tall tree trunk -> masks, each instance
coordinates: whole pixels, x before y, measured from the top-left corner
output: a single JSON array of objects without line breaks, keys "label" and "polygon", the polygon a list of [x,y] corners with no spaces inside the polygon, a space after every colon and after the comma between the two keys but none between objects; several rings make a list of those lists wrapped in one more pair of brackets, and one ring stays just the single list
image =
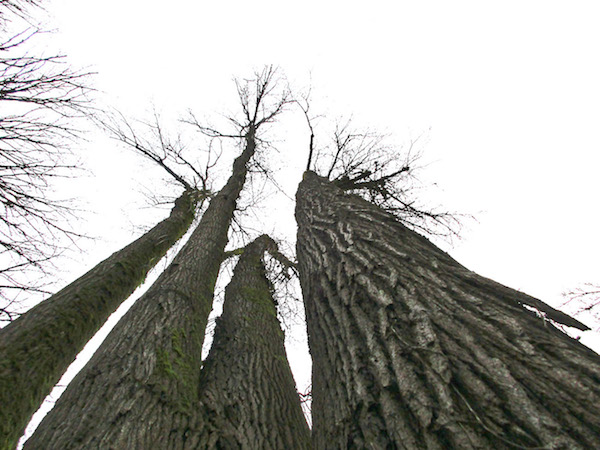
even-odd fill
[{"label": "tall tree trunk", "polygon": [[385,448],[430,449],[507,448],[587,449],[600,448],[600,357],[522,305],[534,305],[559,321],[584,328],[582,324],[532,298],[469,271],[423,237],[404,227],[396,218],[356,196],[347,194],[309,171],[298,189],[296,214],[298,225],[297,253],[313,364],[313,442],[316,448]]},{"label": "tall tree trunk", "polygon": [[204,418],[198,448],[285,449],[302,449],[310,447],[310,432],[302,412],[299,398],[285,352],[283,333],[278,322],[275,304],[271,292],[272,287],[266,277],[262,258],[267,248],[276,248],[276,244],[264,234],[245,248],[235,268],[233,276],[226,289],[223,313],[218,320],[212,347],[201,373],[200,396]]},{"label": "tall tree trunk", "polygon": [[115,310],[144,280],[148,272],[185,232],[193,221],[198,194],[187,191],[176,202],[170,216],[132,243],[115,253],[65,288],[33,308],[8,326],[0,330],[0,449],[14,448],[30,418],[84,346]]},{"label": "tall tree trunk", "polygon": [[198,226],[174,260],[153,285],[133,306],[115,327],[84,369],[77,376],[25,446],[32,449],[173,449],[194,448],[186,437],[193,433],[193,414],[198,402],[198,382],[201,363],[201,351],[207,321],[212,305],[214,287],[228,239],[228,232],[238,198],[244,184],[247,172],[247,164],[256,149],[253,126],[246,136],[246,148],[233,164],[233,172],[227,183],[211,201]]}]

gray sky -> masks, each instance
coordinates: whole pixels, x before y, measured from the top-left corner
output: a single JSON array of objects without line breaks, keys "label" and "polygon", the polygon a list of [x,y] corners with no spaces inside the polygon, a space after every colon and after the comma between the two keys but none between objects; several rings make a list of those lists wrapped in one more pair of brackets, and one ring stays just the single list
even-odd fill
[{"label": "gray sky", "polygon": [[[561,292],[585,282],[600,282],[597,194],[600,190],[600,76],[598,8],[595,2],[506,1],[499,3],[475,1],[368,2],[310,1],[291,3],[259,0],[210,2],[137,0],[90,2],[54,0],[47,7],[52,16],[47,25],[59,29],[50,45],[63,49],[73,64],[97,71],[96,87],[104,92],[103,100],[134,116],[143,116],[152,103],[169,117],[190,108],[202,116],[231,110],[236,103],[232,76],[246,76],[264,64],[278,64],[294,86],[305,86],[312,80],[315,112],[335,116],[353,116],[355,123],[393,134],[399,145],[425,133],[420,143],[428,166],[422,173],[422,181],[439,185],[427,195],[448,208],[475,214],[479,222],[469,223],[461,242],[439,244],[467,268],[554,305],[562,303]],[[151,225],[158,217],[144,210],[139,185],[152,186],[152,173],[133,156],[122,152],[115,143],[93,136],[85,150],[96,175],[76,187],[96,215],[89,222],[91,233],[101,237],[101,244],[86,245],[87,255],[74,258],[73,277],[130,241],[132,226]],[[308,136],[300,114],[285,118],[285,141],[278,144],[283,155],[274,156],[274,164],[287,164],[278,177],[292,197],[305,165]],[[283,202],[277,213],[277,222],[293,235],[292,204]]]},{"label": "gray sky", "polygon": [[[560,302],[560,292],[581,282],[599,280],[596,194],[600,186],[597,170],[600,157],[600,62],[597,57],[600,34],[594,2],[504,2],[496,7],[483,2],[398,2],[393,7],[386,2],[354,3],[342,2],[303,2],[301,8],[284,6],[279,2],[215,2],[207,6],[194,2],[127,1],[107,1],[87,4],[73,0],[54,0],[52,25],[61,30],[53,40],[77,63],[98,71],[97,87],[107,93],[106,101],[140,117],[152,104],[173,114],[191,108],[202,116],[231,109],[235,99],[231,77],[245,75],[267,63],[279,64],[293,84],[304,87],[312,78],[316,112],[354,117],[356,123],[396,134],[399,145],[429,129],[427,143],[422,146],[425,161],[433,163],[422,173],[423,180],[439,184],[436,200],[453,209],[475,213],[480,223],[471,225],[462,242],[456,243],[450,253],[470,268],[496,280],[552,302]],[[286,132],[287,142],[280,144],[290,165],[290,194],[299,180],[306,155],[306,138],[301,117],[288,119],[298,129]],[[98,177],[131,178],[131,166],[111,162],[108,169],[98,169]]]}]

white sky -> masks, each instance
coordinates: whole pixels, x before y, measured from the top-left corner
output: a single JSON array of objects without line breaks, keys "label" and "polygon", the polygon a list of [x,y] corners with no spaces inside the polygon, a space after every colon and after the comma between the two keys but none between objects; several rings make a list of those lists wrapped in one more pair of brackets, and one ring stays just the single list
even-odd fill
[{"label": "white sky", "polygon": [[[61,48],[75,65],[97,70],[96,87],[106,93],[105,100],[134,115],[148,110],[151,103],[172,113],[191,108],[201,116],[230,109],[235,96],[232,76],[246,76],[264,64],[279,64],[292,83],[303,86],[312,78],[315,111],[355,117],[355,122],[397,134],[400,143],[431,128],[424,150],[425,160],[432,163],[423,174],[423,180],[439,184],[436,200],[451,209],[474,213],[480,222],[471,224],[462,241],[442,247],[469,269],[555,305],[562,303],[561,292],[587,281],[600,282],[598,207],[600,147],[600,31],[596,1],[512,1],[496,2],[466,1],[372,2],[308,1],[297,3],[266,1],[222,1],[218,2],[130,0],[91,2],[55,0],[47,7],[52,16],[48,26],[59,28],[50,45]],[[96,175],[76,187],[97,214],[89,229],[104,238],[72,267],[76,275],[131,240],[131,226],[153,224],[135,208],[144,204],[137,190],[141,179],[150,179],[138,159],[119,150],[114,142],[93,140],[86,149]],[[300,115],[280,147],[289,163],[285,175],[290,196],[301,177],[308,143]],[[278,222],[293,227],[291,203],[280,208]],[[65,269],[65,282],[72,278]]]}]

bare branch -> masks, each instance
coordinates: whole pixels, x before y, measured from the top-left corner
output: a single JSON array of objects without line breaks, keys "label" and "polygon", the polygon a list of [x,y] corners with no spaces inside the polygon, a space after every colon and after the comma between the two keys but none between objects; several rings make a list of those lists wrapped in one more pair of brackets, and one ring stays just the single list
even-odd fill
[{"label": "bare branch", "polygon": [[[134,123],[119,112],[95,118],[99,123],[115,139],[123,143],[137,153],[161,167],[172,179],[188,190],[198,190],[204,198],[210,194],[209,180],[210,176],[210,170],[215,166],[219,159],[220,153],[215,157],[211,144],[207,151],[189,151],[181,136],[172,137],[166,133],[159,114],[153,110],[152,121],[148,122],[140,121]],[[201,161],[199,155],[206,155],[205,161]]]},{"label": "bare branch", "polygon": [[309,146],[309,153],[307,162],[306,171],[311,170],[311,165],[313,157],[314,151],[314,144],[315,134],[313,126],[313,120],[314,118],[309,115],[310,103],[311,95],[312,91],[312,87],[309,87],[308,91],[304,94],[300,94],[300,99],[295,99],[294,101],[300,108],[304,115],[306,121],[309,128],[310,133]]},{"label": "bare branch", "polygon": [[[239,133],[233,134],[227,133],[223,133],[210,126],[204,125],[196,118],[192,111],[188,111],[188,117],[181,119],[181,122],[196,127],[203,134],[208,137],[213,138],[226,138],[239,139],[244,137],[244,135]],[[239,128],[243,128],[240,125]],[[237,122],[234,123],[237,125]]]},{"label": "bare branch", "polygon": [[245,121],[241,122],[232,118],[232,123],[241,123],[240,134],[245,136],[250,129],[257,131],[262,125],[273,122],[275,118],[285,110],[286,106],[293,102],[290,91],[287,87],[280,88],[281,82],[279,78],[278,70],[272,66],[267,66],[260,72],[255,72],[253,79],[248,79],[241,81],[237,79],[235,81],[238,92],[240,102]]},{"label": "bare branch", "polygon": [[420,154],[414,150],[421,136],[411,140],[406,149],[387,144],[387,137],[370,131],[355,131],[350,120],[341,124],[338,122],[335,127],[331,146],[318,154],[314,162],[315,170],[320,171],[338,187],[358,194],[396,216],[406,225],[426,234],[447,237],[458,236],[461,224],[460,219],[468,216],[423,206],[418,202],[415,193],[418,183],[415,173]]},{"label": "bare branch", "polygon": [[272,66],[267,66],[260,72],[255,72],[254,77],[249,79],[234,79],[241,109],[241,117],[225,117],[229,125],[234,127],[233,131],[227,131],[221,130],[214,126],[202,122],[189,110],[187,116],[180,121],[196,128],[202,135],[214,139],[225,139],[244,140],[250,133],[258,143],[266,143],[258,132],[261,127],[274,121],[293,101],[288,87],[283,87],[277,69]]},{"label": "bare branch", "polygon": [[17,17],[28,19],[30,15],[28,10],[31,8],[40,7],[40,2],[37,0],[0,0],[0,27],[4,23],[10,19],[7,17],[6,12],[10,13]]},{"label": "bare branch", "polygon": [[[133,125],[122,113],[118,112],[118,120],[113,119],[101,122],[104,128],[110,133],[112,137],[132,148],[143,156],[157,164],[186,189],[191,190],[193,189],[192,185],[174,170],[170,166],[167,160],[168,156],[175,156],[182,160],[174,146],[169,142],[164,134],[157,114],[155,113],[154,118],[155,122],[152,124],[144,124],[152,133],[158,144],[154,146],[145,139],[141,137],[141,133],[138,132]],[[186,160],[185,165],[191,166]]]},{"label": "bare branch", "polygon": [[[32,55],[28,50],[29,43],[46,35],[38,30],[29,29],[0,42],[0,182],[0,278],[3,282],[0,291],[1,304],[15,305],[15,292],[40,293],[41,285],[34,279],[51,267],[51,260],[81,236],[71,230],[68,223],[76,214],[71,202],[54,198],[52,188],[54,179],[72,177],[79,163],[68,148],[79,135],[74,125],[74,119],[84,118],[92,108],[88,96],[92,90],[87,86],[91,73],[76,72],[68,67],[63,54],[49,57]],[[14,2],[8,0],[0,5],[16,13],[23,12],[26,5],[36,5],[35,1]]]},{"label": "bare branch", "polygon": [[600,318],[600,284],[594,283],[585,283],[585,284],[562,294],[566,301],[561,306],[561,308],[566,307],[576,316],[581,316],[585,313],[589,313],[597,319]]}]

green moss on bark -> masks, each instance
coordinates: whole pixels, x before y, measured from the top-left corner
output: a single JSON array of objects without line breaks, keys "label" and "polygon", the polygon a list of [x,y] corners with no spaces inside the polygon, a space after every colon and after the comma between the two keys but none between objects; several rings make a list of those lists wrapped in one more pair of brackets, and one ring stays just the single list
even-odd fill
[{"label": "green moss on bark", "polygon": [[204,443],[213,442],[216,448],[310,448],[310,433],[302,413],[299,399],[285,352],[283,334],[280,328],[270,282],[266,277],[262,257],[269,244],[274,244],[270,238],[263,236],[246,247],[237,264],[232,279],[225,292],[225,301],[222,315],[218,320],[212,348],[200,375],[200,397],[204,424],[197,441]]},{"label": "green moss on bark", "polygon": [[157,365],[156,376],[158,385],[165,395],[167,399],[175,405],[181,412],[190,413],[193,405],[197,402],[198,394],[198,389],[197,370],[193,366],[199,364],[199,359],[193,358],[186,352],[183,346],[187,338],[185,330],[181,328],[172,328],[170,331],[170,342],[166,347],[157,349]]},{"label": "green moss on bark", "polygon": [[34,308],[0,331],[0,449],[10,449],[14,448],[28,421],[79,352],[112,313],[145,279],[148,272],[175,242],[181,238],[193,221],[196,202],[195,196],[186,191],[177,201],[169,217],[123,249],[115,253],[68,286]]}]

